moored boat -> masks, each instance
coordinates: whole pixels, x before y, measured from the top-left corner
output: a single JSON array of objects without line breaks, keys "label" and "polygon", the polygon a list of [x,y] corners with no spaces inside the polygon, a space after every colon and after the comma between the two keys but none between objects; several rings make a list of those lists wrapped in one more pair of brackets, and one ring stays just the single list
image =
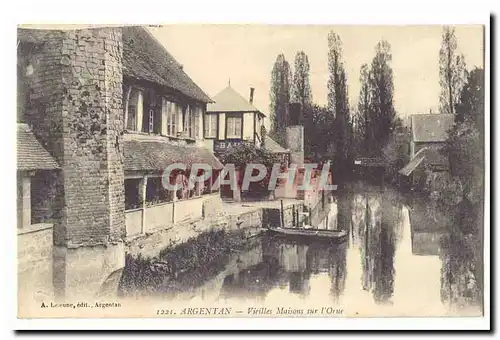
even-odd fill
[{"label": "moored boat", "polygon": [[280,236],[291,238],[308,239],[316,239],[325,241],[338,242],[342,242],[346,240],[348,235],[346,230],[338,230],[316,229],[289,228],[279,228],[269,227],[268,229],[270,233]]}]

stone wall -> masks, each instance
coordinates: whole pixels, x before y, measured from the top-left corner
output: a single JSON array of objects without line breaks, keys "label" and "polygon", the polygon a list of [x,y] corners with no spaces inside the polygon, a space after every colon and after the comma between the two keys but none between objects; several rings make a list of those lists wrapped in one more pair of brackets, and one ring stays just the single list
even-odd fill
[{"label": "stone wall", "polygon": [[214,216],[204,219],[195,220],[170,226],[162,230],[158,230],[153,233],[144,235],[128,242],[127,245],[127,252],[133,256],[137,256],[140,254],[145,257],[151,258],[157,256],[163,249],[181,244],[191,238],[196,237],[202,233],[211,230],[219,230],[223,229],[229,232],[243,231],[244,238],[249,238],[258,235],[262,229],[262,209],[256,209],[239,215],[222,215]]},{"label": "stone wall", "polygon": [[20,67],[26,95],[26,100],[24,120],[33,126],[33,132],[60,165],[62,170],[55,178],[55,197],[53,201],[54,239],[54,283],[57,293],[69,295],[82,293],[94,295],[109,275],[124,267],[124,252],[121,238],[125,236],[123,147],[122,66],[122,28],[98,28],[77,30],[57,31],[19,29],[19,52],[23,57]]},{"label": "stone wall", "polygon": [[30,301],[34,300],[39,301],[53,297],[52,272],[53,260],[52,256],[53,246],[53,229],[52,224],[36,224],[18,231],[17,242],[18,284],[19,306],[23,304],[20,302],[26,299]]},{"label": "stone wall", "polygon": [[294,125],[296,126],[288,126],[286,129],[286,146],[291,152],[290,159],[291,157],[291,163],[295,164],[299,167],[303,166],[304,162],[304,126]]},{"label": "stone wall", "polygon": [[[189,239],[196,237],[202,233],[211,230],[215,231],[223,229],[230,233],[241,233],[245,239],[251,238],[256,236],[263,232],[268,226],[272,226],[276,227],[280,226],[280,209],[276,208],[257,208],[248,211],[234,214],[218,215],[213,215],[203,219],[195,220],[170,226],[163,229],[136,238],[127,242],[127,252],[135,257],[139,255],[148,258],[156,257],[163,249],[184,243]],[[284,219],[286,227],[293,227],[295,219],[294,214],[297,210],[303,211],[303,203],[297,203],[284,205]],[[304,216],[299,216],[300,221],[304,221]]]},{"label": "stone wall", "polygon": [[[24,48],[26,68],[30,70],[25,77],[29,94],[26,120],[34,126],[34,132],[54,158],[61,164],[63,170],[58,179],[57,202],[55,221],[55,244],[60,245],[71,245],[106,243],[109,238],[119,238],[125,234],[124,215],[122,127],[123,123],[122,98],[122,47],[121,28],[100,28],[94,29],[59,31],[30,30],[29,35],[32,42],[20,39]],[[20,36],[26,36],[22,30]]]}]

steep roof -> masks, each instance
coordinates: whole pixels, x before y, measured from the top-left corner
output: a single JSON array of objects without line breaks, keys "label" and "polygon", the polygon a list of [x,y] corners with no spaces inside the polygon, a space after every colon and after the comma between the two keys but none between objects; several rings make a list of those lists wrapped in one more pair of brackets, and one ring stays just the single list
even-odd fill
[{"label": "steep roof", "polygon": [[223,90],[219,93],[213,97],[214,103],[209,104],[207,107],[207,112],[257,112],[262,113],[241,95],[237,92],[230,86],[228,86]]},{"label": "steep roof", "polygon": [[[126,26],[122,28],[123,50],[123,75],[131,77],[136,79],[149,81],[172,89],[181,93],[190,98],[206,103],[212,102],[211,98],[185,73],[182,67],[157,39],[145,28],[140,26]],[[33,43],[42,42],[48,39],[63,36],[63,30],[54,30],[22,28],[18,28],[18,39],[22,42]]]},{"label": "steep roof", "polygon": [[278,143],[268,136],[266,136],[265,139],[265,149],[272,153],[285,153],[289,152],[289,151],[285,149]]},{"label": "steep roof", "polygon": [[411,116],[412,141],[417,142],[444,142],[448,136],[448,130],[452,127],[454,120],[454,115],[450,114],[416,114]]},{"label": "steep roof", "polygon": [[49,170],[58,169],[59,165],[44,147],[39,142],[26,124],[17,123],[17,169],[26,171],[31,170]]},{"label": "steep roof", "polygon": [[173,144],[166,141],[149,141],[132,140],[124,142],[124,171],[139,171],[150,170],[155,171],[164,169],[169,165],[176,163],[180,163],[185,164],[188,168],[196,163],[206,164],[215,169],[221,169],[222,165],[218,159],[206,148]]},{"label": "steep roof", "polygon": [[156,39],[146,28],[138,26],[127,26],[123,28],[123,74],[130,77],[151,82],[174,89],[191,98],[206,103],[212,102],[211,98],[201,90],[198,86],[184,71],[181,66],[175,59]]}]

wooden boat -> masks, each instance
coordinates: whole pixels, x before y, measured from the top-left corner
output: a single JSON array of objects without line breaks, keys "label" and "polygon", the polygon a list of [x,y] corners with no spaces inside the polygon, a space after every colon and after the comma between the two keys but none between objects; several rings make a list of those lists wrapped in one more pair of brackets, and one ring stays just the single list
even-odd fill
[{"label": "wooden boat", "polygon": [[338,230],[316,229],[289,228],[285,228],[277,227],[278,228],[268,227],[269,232],[278,236],[301,239],[315,239],[324,241],[337,242],[343,242],[347,240],[348,234],[346,230]]}]

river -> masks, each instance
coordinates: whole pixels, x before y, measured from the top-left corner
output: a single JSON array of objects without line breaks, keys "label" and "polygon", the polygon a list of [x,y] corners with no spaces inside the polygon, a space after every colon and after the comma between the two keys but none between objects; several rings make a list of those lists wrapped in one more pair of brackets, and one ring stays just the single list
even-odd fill
[{"label": "river", "polygon": [[254,306],[283,306],[293,308],[311,306],[341,309],[343,314],[351,316],[420,316],[481,315],[481,304],[482,292],[477,273],[480,259],[479,243],[473,236],[451,234],[450,219],[428,207],[425,203],[405,199],[393,189],[359,185],[354,188],[337,193],[329,207],[328,217],[322,223],[322,228],[349,230],[349,239],[341,244],[308,243],[282,240],[265,235],[251,240],[245,249],[228,255],[223,264],[219,262],[213,269],[201,268],[189,275],[197,280],[170,280],[164,283],[162,298],[172,300],[213,302]]}]

